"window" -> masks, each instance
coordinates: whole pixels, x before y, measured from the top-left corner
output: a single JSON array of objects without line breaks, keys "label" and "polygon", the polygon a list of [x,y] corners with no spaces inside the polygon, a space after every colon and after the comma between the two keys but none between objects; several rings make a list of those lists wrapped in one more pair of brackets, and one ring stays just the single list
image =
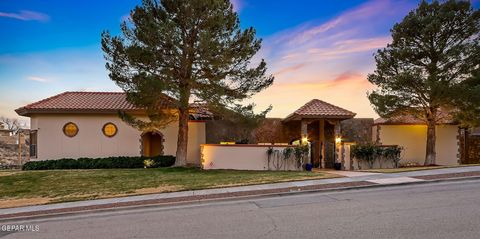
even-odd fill
[{"label": "window", "polygon": [[79,130],[78,129],[77,125],[74,123],[70,122],[66,124],[65,124],[63,128],[63,131],[65,135],[69,137],[73,137],[77,135]]},{"label": "window", "polygon": [[30,130],[30,158],[37,158],[37,132],[36,130],[32,130],[31,132]]},{"label": "window", "polygon": [[117,131],[117,129],[116,125],[110,122],[104,125],[102,130],[104,135],[108,137],[112,137],[116,135]]}]

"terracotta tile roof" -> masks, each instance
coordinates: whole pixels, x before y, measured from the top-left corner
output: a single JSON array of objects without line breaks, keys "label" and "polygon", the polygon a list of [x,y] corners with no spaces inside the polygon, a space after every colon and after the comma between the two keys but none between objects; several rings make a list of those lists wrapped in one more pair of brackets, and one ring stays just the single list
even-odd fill
[{"label": "terracotta tile roof", "polygon": [[137,107],[127,101],[125,92],[65,92],[39,101],[38,101],[15,110],[19,115],[26,116],[32,113],[88,113],[92,112],[105,113],[114,113],[120,110],[125,111],[141,111],[142,108]]},{"label": "terracotta tile roof", "polygon": [[307,103],[285,118],[284,121],[294,120],[298,120],[302,118],[327,118],[342,119],[346,119],[353,118],[356,114],[348,110],[342,108],[323,101],[317,99],[313,99]]},{"label": "terracotta tile roof", "polygon": [[[376,125],[426,125],[426,121],[423,119],[419,117],[417,117],[411,114],[399,114],[388,118],[379,118],[374,121],[375,126]],[[440,121],[436,124],[456,124],[456,122],[451,115],[447,112],[443,111],[439,111],[438,116]]]},{"label": "terracotta tile roof", "polygon": [[190,115],[192,119],[210,119],[214,117],[214,114],[208,109],[208,105],[204,103],[196,102],[192,103],[190,103]]},{"label": "terracotta tile roof", "polygon": [[[143,109],[134,105],[127,101],[126,97],[126,93],[122,92],[66,92],[35,102],[15,110],[20,115],[27,116],[33,113],[115,113],[120,110],[123,111],[142,111]],[[196,103],[190,104],[192,118],[196,119],[199,118],[204,119],[213,117],[211,113],[206,109],[204,104]],[[165,96],[166,104],[175,100],[167,96]]]},{"label": "terracotta tile roof", "polygon": [[75,112],[98,111],[107,111],[130,110],[138,110],[138,108],[131,104],[126,99],[126,94],[122,92],[65,92],[39,101],[38,101],[15,110],[19,115],[27,115],[31,113],[38,113],[42,112],[49,113]]}]

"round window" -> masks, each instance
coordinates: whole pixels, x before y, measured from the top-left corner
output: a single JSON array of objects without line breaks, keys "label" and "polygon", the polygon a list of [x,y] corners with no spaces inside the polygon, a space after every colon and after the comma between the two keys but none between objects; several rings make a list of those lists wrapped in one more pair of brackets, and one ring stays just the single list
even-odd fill
[{"label": "round window", "polygon": [[111,123],[106,123],[103,127],[102,132],[103,130],[104,135],[108,137],[112,137],[116,135],[117,131],[117,128],[115,124]]},{"label": "round window", "polygon": [[78,126],[74,123],[70,122],[66,124],[65,124],[63,128],[63,131],[65,135],[69,137],[73,137],[77,135],[78,133]]}]

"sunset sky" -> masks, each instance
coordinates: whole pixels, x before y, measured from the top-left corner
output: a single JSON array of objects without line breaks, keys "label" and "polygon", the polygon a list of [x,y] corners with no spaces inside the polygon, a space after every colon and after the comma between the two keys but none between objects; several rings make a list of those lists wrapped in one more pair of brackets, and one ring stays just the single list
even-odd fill
[{"label": "sunset sky", "polygon": [[[346,1],[314,0],[281,1],[235,0],[233,2],[243,27],[253,26],[257,31],[257,36],[263,39],[262,49],[257,56],[266,59],[270,73],[275,75],[275,82],[273,86],[251,99],[257,104],[259,111],[272,103],[273,109],[268,117],[284,117],[311,99],[316,98],[332,103],[357,113],[357,117],[377,117],[365,95],[372,87],[366,80],[366,75],[374,69],[373,53],[378,49],[384,47],[391,40],[389,30],[395,23],[400,21],[409,11],[416,7],[419,1],[411,0],[373,0],[369,1],[351,0]],[[109,30],[115,35],[119,33],[119,23],[128,17],[129,11],[141,0],[77,1],[1,0],[0,8],[0,116],[18,117],[13,110],[26,104],[66,91],[121,91],[108,77],[100,45],[100,34],[102,30]],[[479,0],[473,0],[474,7],[478,8],[480,4]]]}]

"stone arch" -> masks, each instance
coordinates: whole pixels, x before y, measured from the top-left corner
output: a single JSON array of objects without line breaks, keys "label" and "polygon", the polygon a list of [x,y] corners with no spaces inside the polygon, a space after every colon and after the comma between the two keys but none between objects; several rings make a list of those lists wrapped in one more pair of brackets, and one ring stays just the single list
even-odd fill
[{"label": "stone arch", "polygon": [[151,157],[162,155],[164,154],[163,149],[164,151],[164,143],[165,139],[163,133],[157,130],[153,130],[155,131],[147,131],[142,133],[140,138],[141,144],[141,154],[142,156]]}]

